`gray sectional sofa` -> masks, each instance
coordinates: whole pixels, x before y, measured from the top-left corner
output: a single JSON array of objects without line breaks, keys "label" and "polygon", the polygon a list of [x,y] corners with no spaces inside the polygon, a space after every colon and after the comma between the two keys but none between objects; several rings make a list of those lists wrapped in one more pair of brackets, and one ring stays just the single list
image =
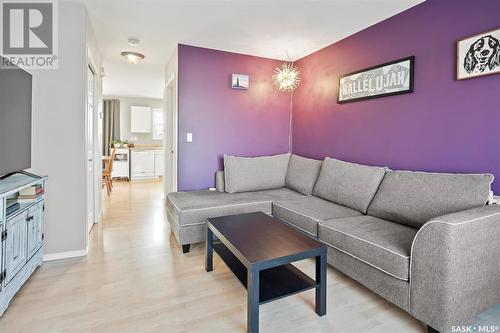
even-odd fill
[{"label": "gray sectional sofa", "polygon": [[480,312],[500,302],[500,205],[490,204],[492,174],[445,174],[390,170],[386,168],[361,165],[328,158],[320,161],[289,154],[252,158],[224,156],[224,172],[219,171],[216,176],[217,191],[203,190],[199,191],[168,193],[166,200],[168,219],[173,233],[185,252],[189,251],[189,244],[206,241],[206,218],[259,211],[271,214],[292,226],[328,245],[328,262],[334,267],[422,321],[432,330],[449,333],[454,326],[465,324]]}]

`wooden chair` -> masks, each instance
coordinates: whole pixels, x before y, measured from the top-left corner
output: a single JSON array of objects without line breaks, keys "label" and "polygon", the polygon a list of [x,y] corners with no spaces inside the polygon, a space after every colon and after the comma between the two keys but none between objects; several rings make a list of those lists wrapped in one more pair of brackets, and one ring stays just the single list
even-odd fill
[{"label": "wooden chair", "polygon": [[113,148],[109,159],[106,164],[104,169],[102,173],[102,183],[103,187],[106,186],[106,188],[108,196],[111,194],[113,186],[112,172],[113,168],[113,163],[115,156],[115,149],[117,148]]}]

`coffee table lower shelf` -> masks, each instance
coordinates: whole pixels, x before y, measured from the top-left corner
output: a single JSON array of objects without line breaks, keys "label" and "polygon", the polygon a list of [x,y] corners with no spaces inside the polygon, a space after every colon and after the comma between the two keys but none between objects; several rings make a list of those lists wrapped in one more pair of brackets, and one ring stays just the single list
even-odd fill
[{"label": "coffee table lower shelf", "polygon": [[[259,304],[263,304],[268,302],[317,287],[317,282],[291,264],[280,266],[260,271],[259,300]],[[214,242],[213,249],[217,253],[243,285],[247,289],[247,268],[237,259],[225,245],[220,242]]]}]

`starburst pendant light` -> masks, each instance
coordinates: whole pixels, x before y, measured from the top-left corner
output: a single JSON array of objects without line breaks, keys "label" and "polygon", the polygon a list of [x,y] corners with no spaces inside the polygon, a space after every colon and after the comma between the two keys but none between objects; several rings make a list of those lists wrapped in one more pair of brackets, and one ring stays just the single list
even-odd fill
[{"label": "starburst pendant light", "polygon": [[286,62],[281,65],[275,69],[273,76],[273,82],[275,86],[279,91],[286,92],[291,92],[297,88],[300,82],[300,72],[296,66],[291,62]]}]

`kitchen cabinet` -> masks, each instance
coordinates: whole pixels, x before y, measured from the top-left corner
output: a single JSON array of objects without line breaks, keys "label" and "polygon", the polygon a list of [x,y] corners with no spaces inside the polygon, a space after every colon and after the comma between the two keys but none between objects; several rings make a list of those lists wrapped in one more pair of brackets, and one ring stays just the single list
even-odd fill
[{"label": "kitchen cabinet", "polygon": [[131,179],[142,179],[159,177],[164,175],[164,154],[163,149],[145,149],[143,150],[132,150],[131,155]]},{"label": "kitchen cabinet", "polygon": [[131,158],[131,179],[151,178],[155,176],[155,168],[154,151],[150,150],[146,150],[142,151],[132,151]]},{"label": "kitchen cabinet", "polygon": [[151,133],[152,122],[151,107],[131,106],[131,133]]}]

